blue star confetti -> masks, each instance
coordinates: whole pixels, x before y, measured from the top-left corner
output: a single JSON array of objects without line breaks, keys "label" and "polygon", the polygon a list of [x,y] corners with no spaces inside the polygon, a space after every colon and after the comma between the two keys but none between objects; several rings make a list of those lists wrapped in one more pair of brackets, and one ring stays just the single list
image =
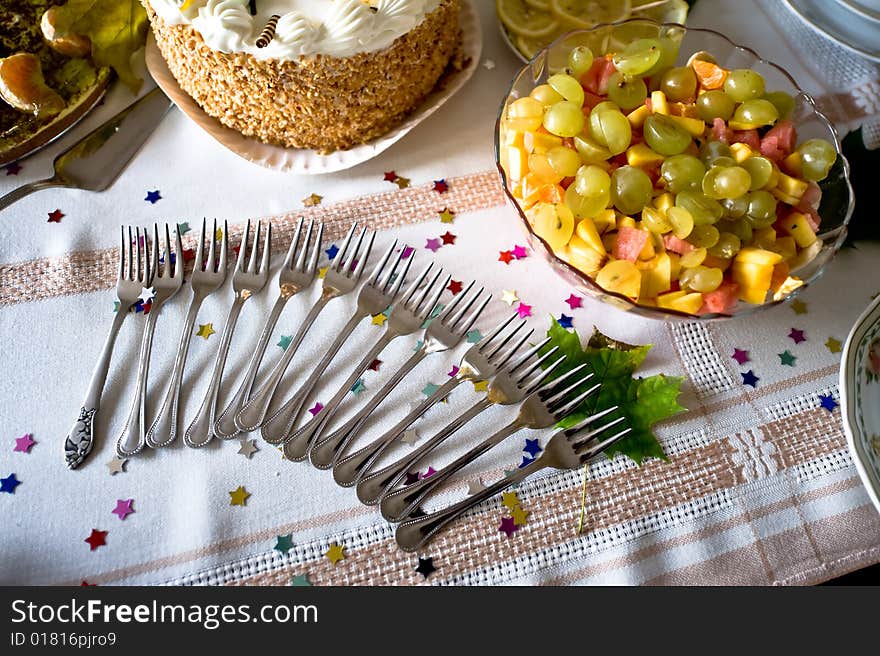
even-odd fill
[{"label": "blue star confetti", "polygon": [[532,463],[536,459],[525,456],[523,456],[522,461],[519,465],[518,468],[522,469]]},{"label": "blue star confetti", "polygon": [[543,450],[539,443],[538,439],[528,439],[528,437],[525,441],[525,446],[523,450],[533,459]]},{"label": "blue star confetti", "polygon": [[822,394],[819,395],[820,403],[820,407],[824,408],[829,412],[833,412],[838,405],[838,403],[834,399],[831,393],[827,394],[828,395]]},{"label": "blue star confetti", "polygon": [[10,494],[14,494],[16,487],[22,483],[18,480],[15,473],[11,473],[5,478],[0,478],[0,492],[5,492]]},{"label": "blue star confetti", "polygon": [[573,317],[568,316],[563,313],[558,320],[558,324],[563,328],[568,329],[573,328]]},{"label": "blue star confetti", "polygon": [[333,260],[337,255],[340,249],[334,244],[324,251],[327,255],[329,260]]},{"label": "blue star confetti", "polygon": [[750,369],[749,372],[741,373],[742,379],[742,384],[745,385],[751,386],[756,389],[757,385],[757,382],[761,379],[754,374],[753,370]]},{"label": "blue star confetti", "polygon": [[162,198],[158,189],[153,191],[147,191],[146,198],[145,196],[144,201],[154,204]]}]

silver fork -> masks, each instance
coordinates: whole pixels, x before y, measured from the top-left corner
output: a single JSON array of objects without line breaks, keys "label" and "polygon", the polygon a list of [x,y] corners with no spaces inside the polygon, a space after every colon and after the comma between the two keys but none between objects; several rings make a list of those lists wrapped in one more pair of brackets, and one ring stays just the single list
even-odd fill
[{"label": "silver fork", "polygon": [[219,289],[227,278],[227,226],[225,221],[219,251],[219,258],[215,259],[215,249],[217,222],[215,218],[209,240],[207,260],[203,261],[206,236],[206,220],[204,219],[195,257],[195,262],[191,277],[193,296],[183,325],[173,368],[165,398],[158,415],[146,435],[146,444],[152,448],[161,448],[171,443],[177,438],[180,389],[194,326],[200,309],[206,297]]},{"label": "silver fork", "polygon": [[417,420],[436,404],[444,399],[462,383],[467,381],[474,382],[491,378],[517,351],[531,335],[532,331],[523,336],[518,345],[507,351],[501,350],[527,323],[521,320],[506,336],[502,337],[502,333],[517,316],[515,312],[480,341],[469,348],[461,359],[458,373],[423,401],[393,427],[364,447],[338,460],[333,467],[334,480],[341,486],[348,487],[356,485],[377,459]]},{"label": "silver fork", "polygon": [[[589,396],[596,392],[601,386],[597,384],[580,393],[576,391],[593,376],[592,372],[578,376],[573,382],[564,387],[566,381],[578,375],[587,365],[583,364],[545,384],[526,398],[521,405],[517,418],[429,477],[401,489],[393,490],[380,499],[380,511],[387,521],[400,522],[410,516],[426,498],[454,474],[511,436],[525,428],[536,429],[548,428],[556,424],[569,414]],[[592,417],[595,421],[612,411],[606,410]],[[624,421],[621,416],[616,423]]]},{"label": "silver fork", "polygon": [[[236,416],[248,400],[257,374],[270,338],[282,312],[290,298],[311,286],[315,278],[323,233],[323,223],[319,223],[315,242],[309,255],[309,247],[314,227],[314,220],[310,221],[302,245],[299,244],[304,219],[300,219],[287,254],[279,273],[279,294],[265,322],[256,347],[237,391],[218,418],[214,425],[214,434],[223,439],[230,439],[242,431],[235,423]],[[288,348],[294,347],[292,343]]]},{"label": "silver fork", "polygon": [[408,520],[398,526],[395,533],[396,542],[405,552],[415,552],[425,545],[438,531],[476,505],[545,468],[574,469],[581,467],[596,455],[606,450],[631,432],[631,428],[624,428],[611,436],[601,439],[602,434],[615,422],[595,428],[584,434],[583,430],[591,425],[595,418],[591,417],[569,429],[559,431],[553,435],[541,454],[533,461],[506,477],[487,487],[476,494],[444,509],[421,517]]},{"label": "silver fork", "polygon": [[[289,345],[271,371],[266,381],[234,417],[236,425],[240,430],[247,432],[260,427],[269,411],[269,408],[284,374],[307,333],[329,301],[354,291],[360,281],[375,238],[375,232],[370,233],[365,250],[362,257],[358,257],[367,233],[366,228],[362,229],[356,243],[349,249],[357,226],[355,222],[350,228],[342,247],[328,269],[324,278],[321,295],[305,317]],[[272,443],[280,443],[283,435],[276,442],[266,439]],[[301,410],[294,408],[295,413]]]},{"label": "silver fork", "polygon": [[436,448],[474,418],[493,405],[511,405],[520,402],[537,388],[566,357],[562,355],[545,369],[535,372],[540,369],[542,364],[556,353],[558,347],[552,348],[532,362],[532,358],[550,341],[548,337],[516,360],[500,369],[491,383],[487,395],[453,420],[426,442],[395,462],[364,477],[357,485],[357,494],[362,503],[369,505],[375,505],[401,482],[411,467]]},{"label": "silver fork", "polygon": [[[396,239],[379,261],[358,295],[356,310],[341,329],[328,349],[295,394],[276,411],[261,426],[261,437],[270,444],[280,444],[286,441],[293,427],[298,420],[313,389],[344,343],[350,336],[362,319],[382,312],[390,305],[393,297],[389,296],[388,289],[392,276],[399,265],[406,247],[402,248],[393,265],[386,270],[387,265],[397,244]],[[306,449],[302,449],[297,459],[302,460],[306,454]],[[400,289],[398,284],[394,289]]]},{"label": "silver fork", "polygon": [[[409,373],[424,359],[431,354],[443,352],[454,348],[459,344],[491,299],[491,295],[483,299],[477,309],[470,316],[464,317],[477,300],[481,298],[483,291],[482,287],[476,294],[469,295],[475,282],[471,282],[426,328],[419,347],[415,351],[399,368],[394,374],[373,396],[361,410],[341,427],[322,440],[315,444],[309,454],[311,463],[321,469],[328,469],[336,464],[350,442],[359,432],[370,415]],[[459,310],[458,306],[466,298],[470,299]]]},{"label": "silver fork", "polygon": [[183,281],[183,252],[179,231],[176,231],[176,252],[172,250],[169,225],[165,223],[165,234],[164,264],[160,272],[158,264],[159,242],[158,224],[154,224],[154,234],[152,250],[152,264],[154,275],[151,283],[155,293],[145,325],[139,355],[135,392],[128,418],[116,445],[117,455],[122,458],[130,457],[140,452],[145,445],[146,415],[146,391],[153,336],[158,318],[164,303],[175,295],[181,288]]},{"label": "silver fork", "polygon": [[[200,408],[184,434],[184,441],[189,447],[196,448],[204,446],[212,439],[217,400],[227,355],[236,324],[245,303],[252,296],[260,291],[268,281],[271,249],[271,222],[267,225],[261,260],[257,261],[260,243],[261,223],[257,223],[249,252],[250,221],[248,221],[242,237],[232,283],[235,296],[224,325],[208,388]],[[247,268],[244,267],[247,258]]]},{"label": "silver fork", "polygon": [[132,227],[128,227],[128,240],[124,225],[121,229],[121,241],[116,292],[118,307],[100,355],[97,362],[76,422],[64,441],[65,460],[69,469],[74,469],[82,463],[92,450],[94,443],[94,425],[107,375],[117,335],[131,307],[138,299],[142,290],[150,287],[152,274],[146,241],[146,230],[142,235],[140,227],[136,228],[134,246],[132,239]]}]

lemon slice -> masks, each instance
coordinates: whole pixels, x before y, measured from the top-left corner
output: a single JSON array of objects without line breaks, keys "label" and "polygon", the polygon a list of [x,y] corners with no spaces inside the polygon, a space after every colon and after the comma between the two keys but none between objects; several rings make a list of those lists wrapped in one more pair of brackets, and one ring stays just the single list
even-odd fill
[{"label": "lemon slice", "polygon": [[632,0],[631,5],[631,12],[633,17],[642,18],[649,18],[661,23],[666,22],[672,22],[684,24],[688,14],[689,6],[685,0]]},{"label": "lemon slice", "polygon": [[550,0],[525,0],[526,4],[532,7],[541,11],[550,13]]},{"label": "lemon slice", "polygon": [[631,0],[550,0],[550,7],[553,14],[561,21],[574,27],[587,29],[601,23],[611,23],[627,19],[631,13]]},{"label": "lemon slice", "polygon": [[496,0],[496,13],[503,24],[513,35],[534,39],[548,36],[558,30],[559,26],[558,22],[554,16],[546,11],[540,10],[523,0]]}]

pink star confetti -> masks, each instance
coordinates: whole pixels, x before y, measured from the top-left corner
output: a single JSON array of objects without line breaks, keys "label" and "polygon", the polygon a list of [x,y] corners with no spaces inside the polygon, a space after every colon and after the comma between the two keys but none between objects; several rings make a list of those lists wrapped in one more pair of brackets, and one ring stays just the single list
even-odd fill
[{"label": "pink star confetti", "polygon": [[419,474],[420,478],[424,480],[437,473],[436,472],[436,471],[433,467],[429,466],[425,472]]},{"label": "pink star confetti", "polygon": [[133,499],[118,499],[116,506],[111,512],[112,514],[116,514],[120,520],[124,520],[128,515],[134,513],[132,506],[133,502]]},{"label": "pink star confetti", "polygon": [[581,297],[571,294],[565,302],[569,305],[570,309],[574,310],[582,307],[583,300]]},{"label": "pink star confetti", "polygon": [[458,366],[457,365],[453,365],[450,371],[448,374],[449,377],[454,377],[458,374],[460,370]]},{"label": "pink star confetti", "polygon": [[29,453],[31,448],[36,442],[32,438],[32,434],[28,433],[20,437],[15,439],[16,445],[12,451],[17,452]]},{"label": "pink star confetti", "polygon": [[512,254],[517,260],[522,259],[527,257],[528,255],[527,249],[523,246],[519,245],[515,245],[515,246],[512,250]]},{"label": "pink star confetti", "polygon": [[792,328],[788,336],[792,339],[795,344],[799,344],[807,340],[803,330]]},{"label": "pink star confetti", "polygon": [[432,251],[434,254],[442,246],[441,242],[439,238],[433,238],[428,240],[427,238],[425,248]]},{"label": "pink star confetti", "polygon": [[505,533],[509,539],[515,531],[519,530],[519,526],[517,526],[513,517],[502,517],[501,523],[499,527],[499,531]]},{"label": "pink star confetti", "polygon": [[309,409],[309,412],[314,416],[318,415],[320,413],[324,406],[320,402],[316,402],[316,403],[313,407]]},{"label": "pink star confetti", "polygon": [[500,251],[498,260],[504,263],[509,265],[509,263],[513,260],[513,256],[512,252],[508,250],[509,251]]},{"label": "pink star confetti", "polygon": [[532,316],[532,306],[520,302],[517,308],[517,312],[520,318],[524,318]]},{"label": "pink star confetti", "polygon": [[732,357],[738,364],[742,365],[750,361],[750,357],[748,351],[737,348],[735,348]]},{"label": "pink star confetti", "polygon": [[401,258],[402,259],[407,259],[413,254],[414,250],[415,249],[409,246],[405,246],[402,253]]},{"label": "pink star confetti", "polygon": [[443,240],[443,245],[454,245],[457,238],[457,236],[448,231],[439,237]]}]

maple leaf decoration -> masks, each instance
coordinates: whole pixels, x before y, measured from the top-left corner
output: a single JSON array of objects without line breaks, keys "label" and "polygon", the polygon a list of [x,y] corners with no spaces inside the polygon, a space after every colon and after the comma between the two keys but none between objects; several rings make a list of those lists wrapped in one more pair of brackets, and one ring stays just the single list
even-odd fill
[{"label": "maple leaf decoration", "polygon": [[554,320],[547,334],[551,341],[540,351],[544,353],[557,346],[559,355],[565,355],[566,359],[553,371],[552,377],[556,378],[582,364],[594,374],[589,384],[601,384],[599,391],[586,399],[579,408],[557,424],[560,429],[576,425],[592,414],[617,405],[620,409],[608,415],[610,420],[622,415],[632,432],[604,452],[609,458],[620,451],[639,464],[647,457],[666,458],[662,448],[651,430],[654,424],[686,409],[677,402],[683,378],[658,375],[642,378],[633,377],[635,370],[641,365],[652,345],[635,346],[611,339],[595,329],[585,349],[576,331],[568,331]]}]

